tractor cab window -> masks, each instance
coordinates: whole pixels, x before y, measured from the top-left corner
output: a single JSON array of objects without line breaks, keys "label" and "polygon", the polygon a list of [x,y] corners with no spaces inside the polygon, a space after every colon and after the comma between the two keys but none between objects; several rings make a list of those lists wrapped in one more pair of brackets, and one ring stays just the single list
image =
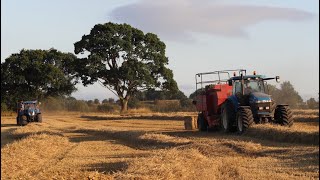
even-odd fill
[{"label": "tractor cab window", "polygon": [[245,80],[244,85],[244,94],[248,94],[254,92],[263,92],[263,93],[265,92],[264,87],[264,85],[262,81],[256,80],[252,80],[248,79],[250,80]]},{"label": "tractor cab window", "polygon": [[25,109],[34,109],[35,108],[35,104],[25,104]]},{"label": "tractor cab window", "polygon": [[233,88],[233,94],[241,93],[241,82],[239,81],[234,81]]}]

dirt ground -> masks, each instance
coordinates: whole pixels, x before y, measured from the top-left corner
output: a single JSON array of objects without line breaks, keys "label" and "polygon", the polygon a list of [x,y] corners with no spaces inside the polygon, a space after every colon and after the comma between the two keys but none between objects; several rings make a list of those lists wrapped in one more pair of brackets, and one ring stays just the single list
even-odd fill
[{"label": "dirt ground", "polygon": [[[295,123],[291,129],[274,125],[255,125],[245,134],[240,136],[233,133],[224,133],[220,131],[206,132],[201,132],[190,130],[184,130],[184,120],[163,115],[163,118],[151,118],[133,117],[106,118],[101,114],[87,114],[67,113],[61,114],[43,113],[43,123],[31,123],[23,127],[16,126],[15,117],[11,116],[1,116],[1,179],[319,179],[319,111],[295,111]],[[182,116],[180,113],[175,116]]]}]

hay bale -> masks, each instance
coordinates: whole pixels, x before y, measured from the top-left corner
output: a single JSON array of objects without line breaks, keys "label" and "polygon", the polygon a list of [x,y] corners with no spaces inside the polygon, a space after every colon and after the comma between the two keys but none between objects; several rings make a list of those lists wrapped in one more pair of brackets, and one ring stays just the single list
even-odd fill
[{"label": "hay bale", "polygon": [[195,129],[198,129],[198,123],[197,122],[198,116],[192,116],[192,119]]},{"label": "hay bale", "polygon": [[186,130],[193,130],[197,128],[197,117],[195,116],[188,116],[186,117],[185,117],[184,121],[184,125]]}]

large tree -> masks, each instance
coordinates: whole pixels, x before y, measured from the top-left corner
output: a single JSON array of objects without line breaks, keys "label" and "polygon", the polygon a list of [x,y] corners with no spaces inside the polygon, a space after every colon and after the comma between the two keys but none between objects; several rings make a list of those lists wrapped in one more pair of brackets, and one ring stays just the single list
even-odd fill
[{"label": "large tree", "polygon": [[134,28],[127,24],[117,24],[109,22],[105,24],[98,24],[93,27],[89,35],[83,35],[81,40],[75,43],[75,53],[89,54],[84,58],[79,58],[76,63],[75,68],[77,75],[81,78],[83,85],[93,84],[97,81],[118,96],[121,104],[121,111],[126,111],[128,101],[137,91],[152,88],[156,88],[176,90],[178,86],[173,78],[173,72],[165,66],[168,64],[168,59],[165,55],[165,44],[155,34],[149,33],[144,34],[141,30]]},{"label": "large tree", "polygon": [[310,99],[306,101],[308,108],[313,109],[318,109],[319,107],[319,102],[316,101],[315,98],[310,98]]},{"label": "large tree", "polygon": [[37,99],[39,100],[49,96],[54,96],[69,95],[76,90],[74,81],[69,68],[72,63],[76,58],[76,56],[70,53],[63,53],[54,49],[46,50],[27,50],[23,49],[18,53],[12,55],[5,59],[5,62],[1,63],[1,102],[7,104],[11,109],[15,107],[15,102],[22,100],[32,100]]},{"label": "large tree", "polygon": [[289,104],[292,108],[298,108],[303,102],[303,100],[299,94],[294,88],[290,81],[284,81],[280,86],[281,90],[279,95],[281,96],[279,97],[282,101],[281,103]]}]

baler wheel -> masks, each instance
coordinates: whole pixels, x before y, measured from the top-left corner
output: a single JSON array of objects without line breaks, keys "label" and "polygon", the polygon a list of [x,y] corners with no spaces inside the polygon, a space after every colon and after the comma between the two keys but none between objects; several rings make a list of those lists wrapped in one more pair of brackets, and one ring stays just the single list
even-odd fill
[{"label": "baler wheel", "polygon": [[19,122],[20,117],[18,116],[17,115],[16,122],[19,127],[20,125],[20,120]]},{"label": "baler wheel", "polygon": [[208,125],[203,116],[203,114],[198,114],[197,124],[199,131],[207,131]]},{"label": "baler wheel", "polygon": [[235,113],[233,109],[232,103],[229,101],[227,101],[224,105],[222,109],[221,118],[221,126],[224,132],[232,132],[236,131],[236,127],[233,125],[235,120]]},{"label": "baler wheel", "polygon": [[283,126],[289,126],[289,127],[293,125],[293,114],[291,110],[288,106],[284,105],[278,105],[275,111],[275,118],[276,122],[282,125]]}]

